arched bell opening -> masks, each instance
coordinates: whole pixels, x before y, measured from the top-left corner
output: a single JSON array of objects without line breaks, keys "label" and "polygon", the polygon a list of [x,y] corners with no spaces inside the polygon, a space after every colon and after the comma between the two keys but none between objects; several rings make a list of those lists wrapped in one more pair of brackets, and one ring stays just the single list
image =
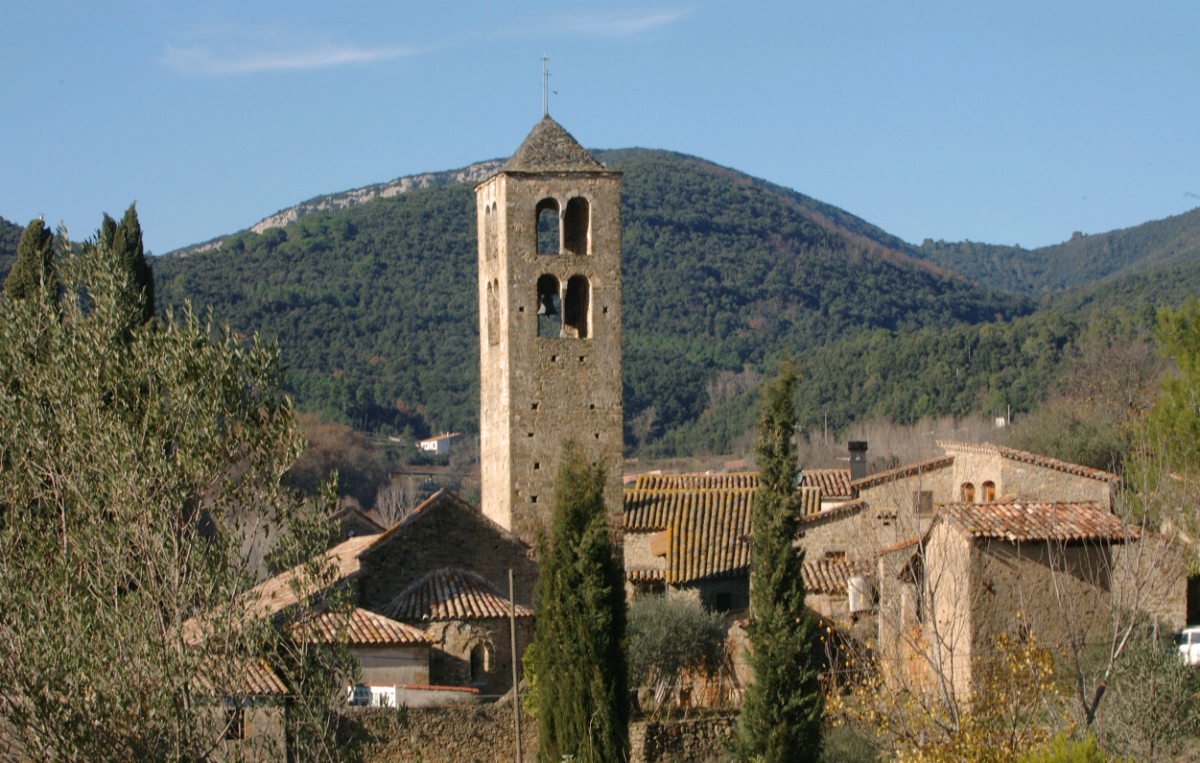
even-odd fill
[{"label": "arched bell opening", "polygon": [[558,279],[549,274],[540,276],[537,282],[537,302],[538,336],[542,338],[557,338],[561,335],[562,317],[562,309]]},{"label": "arched bell opening", "polygon": [[558,201],[552,198],[546,198],[537,203],[536,209],[537,251],[538,255],[552,255],[560,253],[560,211]]},{"label": "arched bell opening", "polygon": [[584,255],[589,253],[589,236],[590,210],[588,201],[582,197],[575,197],[568,201],[563,219],[563,250],[571,254],[578,255]]},{"label": "arched bell opening", "polygon": [[589,336],[590,294],[590,285],[588,279],[580,274],[568,279],[563,311],[564,333],[568,338],[585,338]]}]

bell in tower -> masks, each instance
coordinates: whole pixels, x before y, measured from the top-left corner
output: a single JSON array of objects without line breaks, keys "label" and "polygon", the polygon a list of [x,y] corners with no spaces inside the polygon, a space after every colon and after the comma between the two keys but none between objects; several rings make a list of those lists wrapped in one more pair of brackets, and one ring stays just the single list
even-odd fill
[{"label": "bell in tower", "polygon": [[620,173],[602,166],[563,128],[546,115],[501,169],[476,187],[479,240],[478,252],[481,353],[481,424],[482,512],[528,542],[548,523],[563,444],[572,439],[585,459],[603,465],[607,474],[605,497],[611,525],[620,528],[623,437],[621,391]]}]

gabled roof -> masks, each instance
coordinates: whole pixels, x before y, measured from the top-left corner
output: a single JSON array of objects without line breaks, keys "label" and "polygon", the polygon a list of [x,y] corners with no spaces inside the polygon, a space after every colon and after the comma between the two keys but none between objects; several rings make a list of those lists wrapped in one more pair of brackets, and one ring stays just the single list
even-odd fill
[{"label": "gabled roof", "polygon": [[967,443],[954,441],[938,440],[937,445],[948,452],[954,451],[981,454],[995,454],[1008,459],[1109,483],[1121,482],[1120,476],[1109,472],[1032,453],[989,443]]},{"label": "gabled roof", "polygon": [[532,173],[574,171],[606,171],[565,129],[547,115],[540,120],[510,159],[501,168],[500,172],[528,172]]},{"label": "gabled roof", "polygon": [[442,488],[416,507],[408,516],[381,535],[371,544],[371,550],[380,549],[397,535],[402,535],[429,518],[437,511],[444,508],[454,508],[467,511],[475,518],[488,525],[500,535],[513,542],[526,546],[519,538],[487,517],[477,508],[464,500],[448,489]]},{"label": "gabled roof", "polygon": [[945,456],[877,473],[851,482],[852,489],[859,490],[871,487],[898,479],[914,476],[946,467],[953,464],[953,456]]},{"label": "gabled roof", "polygon": [[835,595],[848,595],[847,582],[851,577],[871,575],[871,566],[869,562],[848,562],[844,560],[820,560],[811,562],[805,562],[802,566],[802,577],[807,593]]},{"label": "gabled roof", "polygon": [[[479,575],[459,569],[444,569],[428,574],[416,581],[380,610],[386,616],[399,620],[423,622],[428,621],[464,620],[510,617],[510,601]],[[517,617],[529,617],[534,614],[530,609],[516,604],[515,613]]]},{"label": "gabled roof", "polygon": [[359,577],[362,571],[360,555],[384,535],[377,534],[353,537],[325,552],[320,567],[329,566],[330,575],[313,578],[307,565],[301,564],[261,583],[250,590],[245,597],[247,609],[260,617],[273,615],[309,596],[319,593],[332,585]]},{"label": "gabled roof", "polygon": [[1121,541],[1133,537],[1135,531],[1127,526],[1115,515],[1092,502],[1055,502],[1051,503],[967,503],[951,504],[941,507],[937,516],[969,538],[1003,540],[1012,542],[1048,540],[1062,541],[1099,540]]},{"label": "gabled roof", "polygon": [[322,612],[293,625],[293,631],[297,638],[310,642],[371,646],[418,645],[431,643],[432,639],[419,629],[387,618],[381,615],[358,608],[346,613]]},{"label": "gabled roof", "polygon": [[351,506],[347,506],[328,517],[328,522],[331,524],[345,520],[352,519],[362,522],[368,527],[377,528],[373,534],[381,534],[387,529],[379,523],[376,519],[366,512]]}]

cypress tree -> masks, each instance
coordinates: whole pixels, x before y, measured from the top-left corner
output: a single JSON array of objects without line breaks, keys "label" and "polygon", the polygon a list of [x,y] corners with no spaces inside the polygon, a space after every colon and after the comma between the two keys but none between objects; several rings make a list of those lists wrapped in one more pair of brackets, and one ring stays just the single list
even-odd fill
[{"label": "cypress tree", "polygon": [[818,680],[820,664],[818,623],[805,607],[805,591],[802,578],[803,550],[795,547],[801,516],[800,496],[796,489],[797,455],[792,439],[797,425],[792,395],[798,378],[790,364],[783,364],[775,381],[767,388],[758,428],[760,437],[756,450],[760,479],[752,511],[752,568],[750,610],[747,628],[750,640],[749,662],[755,676],[742,705],[739,726],[739,757],[743,760],[760,760],[764,763],[787,763],[819,760],[821,749],[823,698]]},{"label": "cypress tree", "polygon": [[579,763],[618,763],[628,758],[628,725],[630,710],[627,666],[622,646],[626,620],[622,563],[609,534],[603,495],[606,474],[601,466],[586,466],[571,443],[566,444],[559,473],[549,538],[543,533],[537,539],[541,568],[537,591],[537,628],[527,661],[536,680],[539,729],[538,761],[556,763],[569,754]]},{"label": "cypress tree", "polygon": [[19,242],[17,258],[4,284],[4,290],[9,299],[24,299],[34,294],[44,285],[48,287],[53,295],[57,295],[59,284],[54,259],[52,232],[44,225],[43,219],[33,219],[24,230]]},{"label": "cypress tree", "polygon": [[115,259],[129,275],[128,287],[124,300],[127,309],[132,316],[131,326],[145,325],[154,317],[155,309],[153,272],[145,257],[141,229],[133,202],[126,211],[119,225],[106,212],[97,236],[99,243],[108,247],[114,252]]}]

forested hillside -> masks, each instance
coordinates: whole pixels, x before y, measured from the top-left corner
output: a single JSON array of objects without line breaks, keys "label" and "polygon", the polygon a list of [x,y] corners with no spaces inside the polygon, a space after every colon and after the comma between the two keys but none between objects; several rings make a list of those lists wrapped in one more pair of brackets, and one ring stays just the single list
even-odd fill
[{"label": "forested hillside", "polygon": [[[651,456],[731,451],[753,426],[758,379],[786,354],[804,376],[797,396],[802,427],[842,427],[879,416],[910,424],[923,416],[1020,413],[1035,408],[1059,386],[1063,369],[1095,322],[1119,313],[1130,326],[1151,326],[1156,307],[1179,305],[1200,291],[1198,211],[1122,231],[1081,237],[1056,247],[1032,251],[974,243],[909,245],[851,214],[798,193],[692,157],[661,151],[629,149],[594,152],[599,159],[623,171],[624,374],[627,445]],[[470,185],[439,172],[423,187],[407,178],[374,187],[374,198],[355,192],[320,197],[279,215],[297,220],[282,228],[250,230],[155,259],[159,310],[190,300],[246,335],[256,330],[279,342],[289,369],[288,384],[300,407],[369,431],[423,436],[433,431],[477,429],[478,367],[474,202]],[[0,219],[0,278],[9,270],[22,228]],[[1031,294],[1078,282],[1092,285],[1043,294],[1038,302],[977,287],[949,270],[996,287]]]},{"label": "forested hillside", "polygon": [[[747,364],[764,368],[784,353],[796,356],[866,331],[911,331],[1007,320],[1033,310],[1031,302],[990,292],[912,261],[883,233],[848,214],[835,211],[727,169],[666,152],[634,151],[601,156],[624,172],[623,241],[626,415],[630,421],[654,408],[649,440],[700,416],[709,405],[705,384],[719,370],[740,370]],[[427,431],[476,428],[478,371],[474,201],[470,187],[455,185],[413,191],[333,212],[310,213],[285,228],[229,236],[218,250],[159,258],[155,265],[160,304],[209,304],[239,332],[259,331],[280,340],[294,393],[300,405],[342,415],[362,429]]]},{"label": "forested hillside", "polygon": [[1183,214],[1125,229],[1090,235],[1077,233],[1068,241],[1057,245],[1028,250],[1020,247],[964,242],[925,241],[918,252],[928,260],[956,272],[989,288],[1027,294],[1038,294],[1086,286],[1109,279],[1200,259],[1200,207]]},{"label": "forested hillside", "polygon": [[6,278],[16,258],[18,244],[23,230],[23,226],[17,225],[0,217],[0,284]]}]

